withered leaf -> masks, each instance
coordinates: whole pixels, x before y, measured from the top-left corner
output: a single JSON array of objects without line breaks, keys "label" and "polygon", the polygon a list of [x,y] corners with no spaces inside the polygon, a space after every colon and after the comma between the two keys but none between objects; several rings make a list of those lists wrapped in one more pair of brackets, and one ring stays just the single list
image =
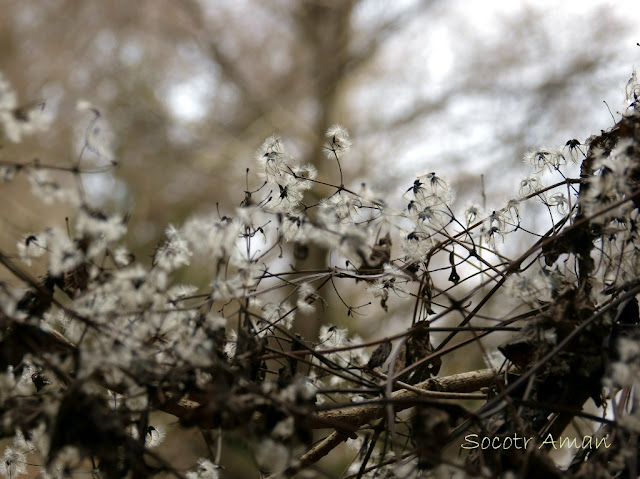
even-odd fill
[{"label": "withered leaf", "polygon": [[391,341],[387,341],[380,344],[373,352],[367,365],[367,369],[373,369],[382,365],[387,359],[391,352],[392,346]]}]

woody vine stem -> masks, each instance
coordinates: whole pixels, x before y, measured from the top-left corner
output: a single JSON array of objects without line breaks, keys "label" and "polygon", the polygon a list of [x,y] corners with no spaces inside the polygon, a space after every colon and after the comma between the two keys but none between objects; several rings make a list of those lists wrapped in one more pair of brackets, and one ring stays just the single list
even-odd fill
[{"label": "woody vine stem", "polygon": [[[69,164],[49,159],[22,161],[0,157],[0,179],[4,184],[25,182],[42,205],[66,204],[74,214],[40,231],[24,231],[12,250],[0,250],[5,279],[0,284],[0,434],[5,440],[0,473],[10,479],[39,468],[42,477],[71,477],[83,473],[101,477],[148,477],[163,473],[191,479],[226,477],[242,443],[256,472],[268,477],[304,477],[339,470],[340,477],[573,477],[637,476],[639,419],[634,389],[640,377],[637,294],[640,290],[638,215],[640,204],[640,84],[635,73],[626,88],[628,107],[613,127],[583,141],[569,139],[563,147],[534,149],[524,155],[532,175],[520,181],[513,199],[488,212],[476,203],[461,209],[449,184],[435,172],[417,175],[399,195],[377,193],[370,185],[349,185],[341,164],[353,142],[342,126],[327,130],[325,152],[339,172],[339,185],[318,177],[314,166],[297,163],[278,136],[265,139],[247,173],[246,188],[232,215],[202,214],[166,228],[165,238],[147,261],[134,258],[126,244],[128,215],[106,212],[89,203],[86,176],[110,173],[119,166],[114,154],[99,141],[99,125],[108,119],[88,103],[78,105],[87,116],[79,156]],[[0,76],[0,122],[6,141],[19,142],[45,128],[41,105],[23,109],[7,80]],[[199,429],[207,454],[186,467],[173,465],[162,446],[166,436],[190,429]],[[570,465],[561,467],[552,459],[546,438],[578,433],[607,440],[607,448],[572,453]],[[466,439],[527,437],[540,447],[523,450],[504,448],[463,448]],[[314,246],[329,251],[327,267],[309,271],[281,266],[300,259]],[[297,328],[302,318],[322,322],[318,337],[303,337]],[[195,287],[184,281],[192,270],[206,275],[208,282]],[[324,199],[309,205],[310,191],[330,191]],[[173,416],[173,429],[167,431],[157,418]],[[327,324],[329,304],[340,324]],[[458,361],[475,354],[476,362]]]}]

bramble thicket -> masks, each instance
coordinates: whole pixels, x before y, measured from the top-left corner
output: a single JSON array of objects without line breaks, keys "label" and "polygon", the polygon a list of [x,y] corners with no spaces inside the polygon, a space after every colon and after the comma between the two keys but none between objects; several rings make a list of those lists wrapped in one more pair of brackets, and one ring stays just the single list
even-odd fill
[{"label": "bramble thicket", "polygon": [[[111,213],[92,202],[85,179],[118,169],[117,156],[96,139],[106,116],[85,101],[78,104],[86,117],[81,153],[72,161],[0,157],[0,179],[4,185],[25,180],[41,204],[41,216],[61,202],[74,211],[66,220],[53,216],[50,228],[22,232],[13,249],[0,252],[4,280],[0,284],[0,435],[4,438],[0,472],[5,477],[148,477],[152,476],[198,478],[236,477],[232,466],[241,456],[258,477],[408,478],[421,477],[637,477],[640,420],[634,387],[640,379],[637,294],[640,290],[640,82],[634,73],[626,88],[628,107],[612,127],[585,140],[569,139],[563,147],[532,149],[524,157],[531,171],[500,209],[485,211],[482,202],[460,206],[447,180],[434,171],[410,179],[398,196],[380,195],[371,184],[352,185],[341,169],[353,139],[340,125],[327,130],[325,150],[330,178],[319,178],[313,165],[299,164],[276,135],[266,139],[252,160],[238,159],[247,170],[245,192],[224,202],[237,205],[233,214],[200,214],[166,228],[164,241],[146,256],[134,256],[127,247],[128,212]],[[46,104],[21,104],[7,79],[0,78],[0,118],[5,142],[25,142],[43,128],[56,128],[43,120]],[[191,429],[206,454],[186,469],[170,460],[162,442]],[[562,459],[546,437],[589,438],[601,447],[568,448]],[[291,264],[318,248],[327,252],[327,267],[314,270],[300,270]],[[463,370],[446,367],[471,353],[483,362]],[[317,321],[318,337],[306,337],[297,330],[299,321]],[[193,287],[188,281],[191,269],[204,270],[208,282]],[[510,447],[515,437],[532,438],[528,448]],[[338,325],[326,322],[328,307],[343,321]],[[392,314],[397,304],[407,305],[405,318]],[[482,448],[483,438],[502,446]],[[156,420],[172,416],[171,428]]]}]

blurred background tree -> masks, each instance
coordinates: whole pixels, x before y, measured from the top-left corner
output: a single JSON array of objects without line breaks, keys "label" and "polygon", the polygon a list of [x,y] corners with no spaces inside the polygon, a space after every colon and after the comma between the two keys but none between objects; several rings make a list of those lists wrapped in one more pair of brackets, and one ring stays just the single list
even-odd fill
[{"label": "blurred background tree", "polygon": [[[253,154],[266,136],[281,133],[299,161],[314,163],[322,175],[339,182],[335,165],[324,160],[321,146],[326,128],[337,121],[346,126],[357,141],[344,175],[354,184],[365,180],[383,191],[396,192],[417,172],[436,170],[464,191],[471,187],[479,191],[479,174],[499,164],[501,168],[517,167],[527,146],[583,137],[607,124],[608,111],[599,101],[608,99],[613,110],[622,105],[611,93],[619,90],[636,53],[630,34],[632,23],[623,8],[607,9],[607,2],[565,3],[552,9],[549,2],[463,2],[364,0],[175,1],[111,2],[64,0],[50,2],[1,0],[0,45],[3,72],[18,90],[24,103],[43,100],[55,126],[40,145],[29,145],[29,154],[51,163],[73,160],[89,118],[73,110],[78,99],[88,100],[103,113],[103,130],[120,165],[109,182],[86,180],[95,203],[111,203],[120,210],[131,211],[131,232],[139,247],[156,243],[168,221],[180,222],[193,212],[212,209],[218,200],[225,209],[240,202],[246,168],[253,166]],[[3,198],[6,206],[26,213],[2,228],[2,244],[16,237],[13,230],[35,220],[17,197]],[[6,140],[3,154],[20,156]],[[489,184],[500,182],[501,175],[486,175]]]},{"label": "blurred background tree", "polygon": [[[605,2],[574,3],[504,2],[353,0],[183,1],[97,1],[59,0],[51,2],[0,0],[1,68],[25,104],[43,101],[53,126],[38,144],[3,142],[3,157],[27,161],[35,157],[48,164],[74,163],[77,159],[92,113],[75,111],[77,100],[87,100],[102,113],[95,141],[120,164],[110,175],[84,175],[86,189],[95,205],[129,214],[129,246],[136,256],[145,256],[161,240],[167,223],[179,224],[195,213],[214,212],[218,201],[220,214],[231,214],[244,195],[246,168],[253,168],[255,151],[268,135],[280,134],[299,163],[314,163],[322,180],[340,184],[338,169],[322,152],[325,130],[335,122],[347,126],[356,142],[343,167],[348,187],[366,182],[386,197],[399,198],[419,172],[436,171],[458,190],[459,203],[482,194],[481,174],[495,201],[514,191],[523,152],[529,147],[581,139],[611,123],[604,99],[616,110],[622,95],[613,98],[635,57],[632,23],[622,8],[610,9]],[[26,179],[4,188],[1,199],[7,212],[0,221],[0,246],[14,252],[16,238],[46,226],[31,197],[20,192],[28,187]],[[295,264],[298,269],[326,268],[327,251],[317,249]],[[324,321],[335,323],[346,319],[346,308],[329,308]],[[298,322],[303,335],[315,338],[319,321]],[[52,213],[56,222],[64,225],[65,210]],[[250,190],[261,186],[253,179]]]},{"label": "blurred background tree", "polygon": [[[24,106],[43,101],[53,128],[37,140],[15,144],[3,139],[0,152],[4,160],[68,164],[76,162],[92,114],[75,110],[78,100],[88,100],[102,113],[97,141],[120,165],[110,175],[84,176],[85,187],[94,205],[129,213],[129,247],[139,256],[148,255],[170,221],[179,224],[194,213],[216,211],[229,215],[244,196],[246,168],[253,168],[255,151],[269,134],[280,134],[299,163],[314,163],[323,179],[339,184],[338,168],[322,152],[325,130],[336,122],[348,128],[356,142],[343,167],[348,187],[366,182],[386,197],[400,198],[417,173],[436,171],[458,190],[459,202],[482,195],[481,173],[485,175],[485,188],[498,203],[516,189],[522,155],[529,147],[580,140],[614,123],[602,99],[615,111],[624,108],[622,91],[637,52],[632,1],[606,2],[497,1],[345,0],[176,0],[172,1],[0,0],[0,70],[18,91]],[[43,217],[41,207],[25,191],[29,183],[24,178],[0,190],[3,214],[0,218],[0,247],[14,252],[16,238],[56,222],[63,225],[66,213],[62,207]],[[295,267],[318,270],[326,266],[326,251],[316,250]],[[312,337],[319,324],[312,321],[305,335]],[[260,187],[254,178],[248,188]]]},{"label": "blurred background tree", "polygon": [[[215,211],[217,201],[222,214],[229,214],[244,196],[246,168],[253,168],[255,151],[270,134],[281,134],[299,163],[314,163],[323,180],[340,183],[336,165],[323,156],[324,131],[335,122],[346,126],[357,141],[344,167],[348,187],[365,181],[386,196],[399,196],[420,172],[437,171],[459,191],[459,202],[482,195],[481,173],[485,173],[485,188],[505,195],[516,186],[504,180],[504,171],[512,168],[515,182],[524,150],[542,143],[558,144],[596,132],[610,121],[604,99],[614,108],[623,106],[615,96],[636,54],[630,17],[602,2],[565,2],[560,6],[546,2],[502,2],[354,0],[182,1],[97,1],[59,0],[51,2],[0,0],[0,50],[3,72],[19,92],[22,103],[45,101],[45,109],[54,126],[38,145],[28,142],[15,146],[4,140],[2,154],[7,158],[62,164],[76,161],[91,114],[75,110],[77,100],[87,100],[102,113],[97,139],[120,165],[112,174],[83,177],[91,200],[100,207],[129,213],[130,248],[137,255],[148,255],[169,222],[180,224],[193,213]],[[1,218],[0,246],[14,251],[16,236],[43,228],[41,212],[20,190],[27,188],[27,181],[13,183],[0,194],[5,209],[14,213]],[[318,270],[326,266],[327,251],[317,250],[295,267]],[[301,332],[315,337],[317,321]],[[58,223],[64,223],[65,211],[52,212]]]},{"label": "blurred background tree", "polygon": [[[138,255],[148,255],[169,222],[180,224],[193,213],[216,211],[229,214],[244,196],[246,168],[254,167],[254,153],[266,136],[280,133],[299,163],[313,163],[324,180],[339,184],[337,166],[325,158],[322,149],[326,129],[337,121],[348,128],[357,141],[344,167],[348,187],[365,181],[385,195],[399,197],[418,172],[437,171],[459,191],[460,202],[481,194],[481,173],[486,173],[485,187],[493,192],[514,191],[512,181],[504,183],[503,171],[512,168],[514,181],[526,147],[583,138],[609,124],[608,111],[601,101],[607,99],[614,110],[622,104],[614,97],[633,60],[632,22],[623,8],[611,9],[603,2],[565,2],[560,6],[546,2],[504,2],[353,0],[183,1],[98,1],[58,0],[52,2],[1,0],[0,39],[1,68],[25,104],[42,101],[54,126],[38,145],[28,142],[15,146],[4,140],[3,157],[59,164],[76,161],[91,114],[75,110],[77,100],[87,100],[102,112],[97,139],[120,165],[111,175],[84,176],[85,186],[94,204],[129,213],[130,248]],[[20,193],[27,181],[6,188],[1,199],[8,214],[1,219],[0,244],[12,252],[16,236],[45,227],[30,198]],[[296,267],[317,270],[326,266],[326,251],[316,250]],[[57,223],[64,223],[65,211],[58,211]],[[317,324],[305,332],[314,336]]]}]

